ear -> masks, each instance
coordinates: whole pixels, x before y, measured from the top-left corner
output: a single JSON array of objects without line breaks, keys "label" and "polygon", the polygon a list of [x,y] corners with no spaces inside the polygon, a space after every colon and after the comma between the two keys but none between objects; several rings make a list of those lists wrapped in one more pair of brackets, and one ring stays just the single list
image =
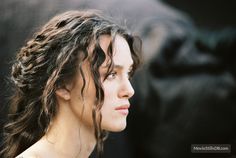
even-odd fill
[{"label": "ear", "polygon": [[68,100],[70,100],[71,94],[70,96],[70,91],[68,89],[64,88],[60,88],[58,89],[57,89],[55,93],[56,93],[57,96],[67,101]]}]

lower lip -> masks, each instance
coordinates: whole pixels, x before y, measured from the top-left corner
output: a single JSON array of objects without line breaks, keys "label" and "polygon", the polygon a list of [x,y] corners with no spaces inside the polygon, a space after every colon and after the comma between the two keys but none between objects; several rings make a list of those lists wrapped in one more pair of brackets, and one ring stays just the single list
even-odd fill
[{"label": "lower lip", "polygon": [[128,109],[117,109],[117,111],[123,115],[128,115],[129,111]]}]

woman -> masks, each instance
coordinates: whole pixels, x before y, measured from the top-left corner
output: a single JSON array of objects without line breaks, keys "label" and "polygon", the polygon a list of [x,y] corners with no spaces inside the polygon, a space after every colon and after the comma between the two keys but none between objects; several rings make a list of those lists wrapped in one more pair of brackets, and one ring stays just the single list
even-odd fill
[{"label": "woman", "polygon": [[12,79],[15,85],[15,93],[12,99],[11,112],[9,115],[9,122],[5,127],[5,147],[2,153],[5,158],[10,158],[14,157],[21,158],[75,158],[79,157],[82,158],[89,157],[95,146],[99,157],[100,157],[103,150],[103,142],[106,137],[108,131],[116,132],[121,131],[126,127],[126,119],[130,105],[129,98],[133,96],[134,92],[129,80],[133,74],[139,63],[139,59],[138,55],[141,49],[141,43],[139,39],[129,34],[126,30],[100,15],[97,11],[70,11],[59,15],[50,20],[20,51],[17,55],[16,60],[12,67]]}]

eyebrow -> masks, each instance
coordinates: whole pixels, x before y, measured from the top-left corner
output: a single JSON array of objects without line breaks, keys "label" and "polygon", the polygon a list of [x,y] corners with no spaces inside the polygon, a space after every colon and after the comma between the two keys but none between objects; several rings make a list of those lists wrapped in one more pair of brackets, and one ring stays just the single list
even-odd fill
[{"label": "eyebrow", "polygon": [[[125,67],[123,65],[115,64],[114,65],[114,69],[123,69]],[[104,69],[109,67],[109,64],[108,64],[104,66],[101,67]],[[133,64],[131,64],[129,68],[130,69],[134,68],[133,67]]]}]

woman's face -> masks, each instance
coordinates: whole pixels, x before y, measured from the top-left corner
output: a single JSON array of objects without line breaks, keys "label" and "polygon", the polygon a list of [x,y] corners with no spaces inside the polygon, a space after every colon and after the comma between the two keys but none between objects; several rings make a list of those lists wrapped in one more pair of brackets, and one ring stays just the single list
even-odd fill
[{"label": "woman's face", "polygon": [[[122,36],[117,35],[114,41],[114,49],[113,56],[114,68],[107,78],[104,80],[105,75],[107,70],[107,62],[104,62],[100,69],[100,73],[102,77],[103,83],[103,87],[105,96],[104,103],[101,110],[102,116],[102,128],[109,131],[119,131],[123,130],[126,126],[126,118],[128,114],[130,105],[129,100],[134,94],[134,90],[131,85],[130,80],[129,80],[133,62],[129,46],[126,40]],[[107,52],[107,49],[110,42],[110,38],[108,36],[104,36],[101,41],[101,46],[104,51]]]},{"label": "woman's face", "polygon": [[[114,132],[123,130],[126,126],[126,118],[128,114],[130,105],[129,100],[133,95],[134,91],[130,83],[129,79],[129,75],[132,69],[133,62],[129,46],[127,42],[124,38],[119,35],[118,34],[115,38],[113,46],[113,56],[114,68],[105,80],[106,73],[108,68],[108,58],[102,65],[99,70],[100,74],[105,97],[104,102],[101,109],[102,119],[102,129]],[[85,76],[86,84],[84,92],[84,100],[82,99],[81,94],[81,88],[83,83],[81,78],[79,75],[76,79],[72,89],[70,91],[70,97],[69,101],[71,108],[84,124],[93,127],[92,118],[92,109],[95,102],[95,94],[96,94],[94,85],[93,80],[89,71],[89,63],[83,65],[83,69]],[[100,36],[100,45],[103,50],[107,53],[108,47],[111,41],[111,37],[107,35]]]}]

